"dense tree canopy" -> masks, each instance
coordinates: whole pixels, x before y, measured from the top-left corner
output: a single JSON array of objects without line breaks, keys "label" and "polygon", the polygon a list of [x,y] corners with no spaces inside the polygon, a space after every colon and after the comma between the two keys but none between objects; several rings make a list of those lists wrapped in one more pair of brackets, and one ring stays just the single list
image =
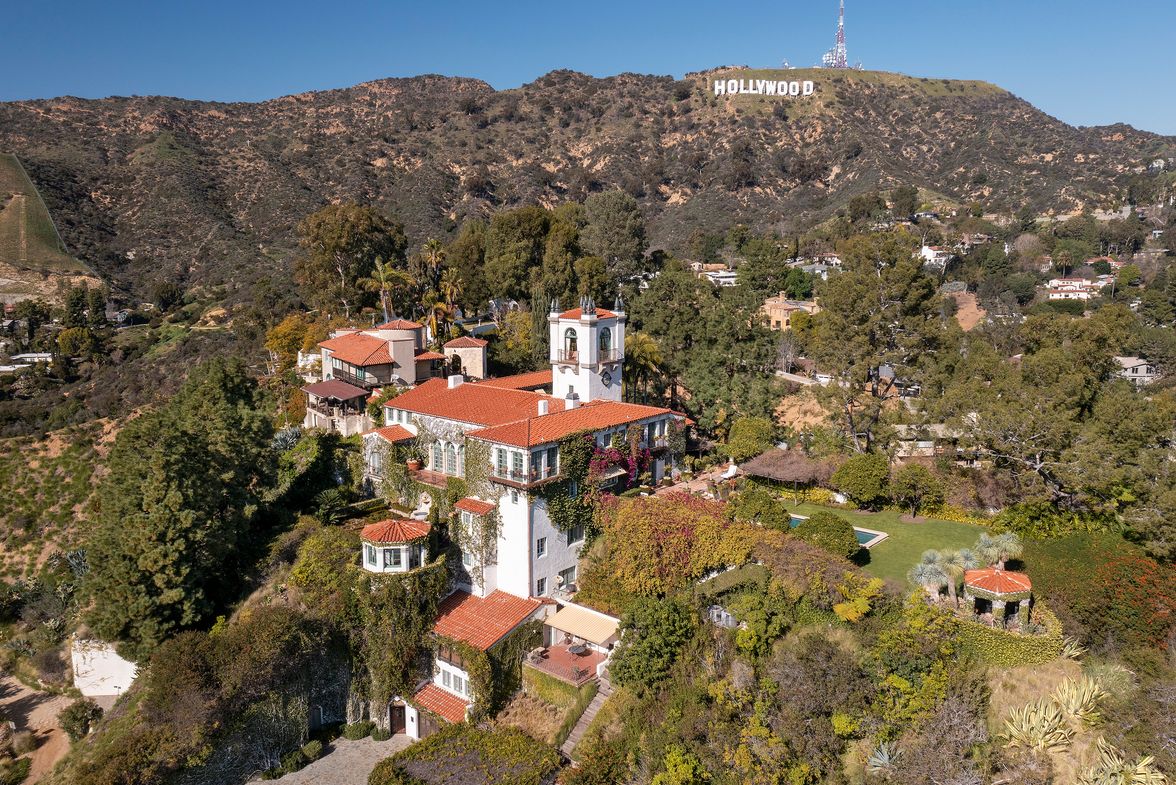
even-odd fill
[{"label": "dense tree canopy", "polygon": [[94,603],[89,621],[103,638],[125,642],[127,652],[139,658],[176,632],[206,621],[233,596],[250,553],[250,537],[257,525],[257,505],[272,464],[269,445],[273,427],[261,409],[258,390],[240,361],[217,359],[195,369],[179,393],[163,409],[137,417],[121,431],[110,454],[110,472],[99,490],[99,519],[89,547],[91,569],[86,584]]}]

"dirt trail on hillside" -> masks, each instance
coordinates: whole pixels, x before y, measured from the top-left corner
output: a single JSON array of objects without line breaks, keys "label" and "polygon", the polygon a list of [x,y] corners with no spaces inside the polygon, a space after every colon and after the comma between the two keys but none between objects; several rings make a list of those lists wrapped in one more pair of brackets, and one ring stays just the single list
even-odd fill
[{"label": "dirt trail on hillside", "polygon": [[70,748],[68,739],[58,722],[58,715],[71,702],[68,697],[36,691],[27,687],[8,674],[0,675],[0,712],[15,723],[17,732],[32,731],[38,745],[31,755],[31,769],[24,785],[31,785],[45,776]]}]

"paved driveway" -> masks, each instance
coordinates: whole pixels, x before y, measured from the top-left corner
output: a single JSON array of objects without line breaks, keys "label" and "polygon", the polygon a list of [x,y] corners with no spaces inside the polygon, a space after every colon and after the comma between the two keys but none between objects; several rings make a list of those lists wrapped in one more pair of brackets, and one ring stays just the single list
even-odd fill
[{"label": "paved driveway", "polygon": [[401,734],[385,741],[374,741],[370,738],[351,740],[340,738],[333,742],[331,751],[301,770],[267,782],[283,785],[366,785],[369,775],[379,761],[408,746],[412,741],[406,736]]}]

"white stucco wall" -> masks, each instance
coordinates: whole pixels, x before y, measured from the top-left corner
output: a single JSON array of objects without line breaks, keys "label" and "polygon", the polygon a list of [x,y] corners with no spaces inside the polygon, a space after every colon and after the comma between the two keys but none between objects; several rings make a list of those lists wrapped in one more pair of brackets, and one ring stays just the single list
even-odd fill
[{"label": "white stucco wall", "polygon": [[501,523],[496,571],[497,588],[520,597],[529,597],[534,593],[528,572],[529,532],[528,496],[524,491],[517,491],[517,503],[512,502],[512,492],[507,488],[499,500],[499,511]]},{"label": "white stucco wall", "polygon": [[[537,582],[541,578],[546,578],[546,596],[550,596],[557,588],[556,579],[561,571],[571,567],[577,566],[583,541],[569,545],[566,534],[558,530],[552,523],[549,517],[545,500],[536,498],[532,515],[533,525],[530,553],[532,575],[531,580],[531,593],[535,594]],[[541,558],[536,555],[535,541],[542,537],[546,537],[546,555]]]}]

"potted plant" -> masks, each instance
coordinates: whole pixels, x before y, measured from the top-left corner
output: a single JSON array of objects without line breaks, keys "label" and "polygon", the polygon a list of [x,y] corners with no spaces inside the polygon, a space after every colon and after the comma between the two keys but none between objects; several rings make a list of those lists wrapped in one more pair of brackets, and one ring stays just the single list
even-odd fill
[{"label": "potted plant", "polygon": [[419,471],[422,467],[422,463],[418,456],[413,455],[408,458],[406,462],[407,466],[410,471]]}]

